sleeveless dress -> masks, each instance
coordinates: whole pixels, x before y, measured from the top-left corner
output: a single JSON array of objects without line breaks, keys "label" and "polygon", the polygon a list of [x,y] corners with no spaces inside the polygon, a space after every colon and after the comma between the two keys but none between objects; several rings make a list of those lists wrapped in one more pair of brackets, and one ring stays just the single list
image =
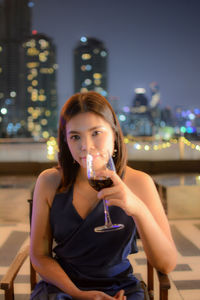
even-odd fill
[{"label": "sleeveless dress", "polygon": [[[78,287],[82,290],[100,290],[112,296],[116,294],[119,290],[124,289],[128,300],[138,300],[144,299],[144,293],[137,278],[133,275],[133,271],[127,256],[131,253],[137,253],[136,238],[136,227],[132,217],[127,216],[121,208],[114,206],[109,207],[112,223],[121,223],[125,225],[125,229],[103,233],[95,233],[93,228],[104,224],[104,214],[103,203],[101,200],[85,219],[81,218],[72,203],[73,197],[73,185],[69,191],[56,194],[51,207],[50,216],[50,222],[53,236],[56,244],[53,249],[54,257],[74,283]],[[72,297],[64,293],[55,286],[42,280],[36,286],[31,296],[31,300],[50,300],[73,299]]]}]

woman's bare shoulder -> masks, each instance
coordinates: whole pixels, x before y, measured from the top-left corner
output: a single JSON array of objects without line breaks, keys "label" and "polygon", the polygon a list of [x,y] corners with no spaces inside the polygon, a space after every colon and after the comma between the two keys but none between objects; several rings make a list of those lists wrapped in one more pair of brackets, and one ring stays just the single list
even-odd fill
[{"label": "woman's bare shoulder", "polygon": [[125,183],[129,186],[133,186],[132,185],[141,187],[145,185],[150,184],[150,186],[153,182],[152,177],[146,173],[142,171],[137,170],[127,166],[126,168],[125,179],[124,178]]},{"label": "woman's bare shoulder", "polygon": [[127,167],[125,179],[124,181],[131,191],[135,194],[144,202],[148,205],[151,205],[148,203],[155,203],[155,199],[159,200],[159,198],[153,179],[151,176],[144,172]]},{"label": "woman's bare shoulder", "polygon": [[50,168],[41,172],[39,176],[38,175],[37,183],[46,186],[50,187],[49,188],[57,190],[57,189],[59,186],[60,185],[62,176],[61,175],[61,171],[59,169],[55,168]]}]

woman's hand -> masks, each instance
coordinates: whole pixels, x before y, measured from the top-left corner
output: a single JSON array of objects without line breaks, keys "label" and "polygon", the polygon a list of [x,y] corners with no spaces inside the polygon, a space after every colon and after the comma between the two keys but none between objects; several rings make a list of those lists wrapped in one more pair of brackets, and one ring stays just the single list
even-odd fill
[{"label": "woman's hand", "polygon": [[126,300],[126,296],[124,296],[124,290],[120,290],[114,297],[114,299],[121,300]]},{"label": "woman's hand", "polygon": [[113,299],[122,300],[126,300],[126,296],[124,296],[124,291],[122,290],[118,292],[114,297],[110,296],[103,292],[99,291],[82,291],[80,295],[81,296],[75,299],[79,300],[115,300]]},{"label": "woman's hand", "polygon": [[121,208],[125,211],[127,215],[132,216],[134,216],[137,212],[141,208],[143,204],[142,202],[127,186],[120,178],[115,172],[109,170],[109,171],[102,172],[97,176],[109,176],[113,182],[113,186],[109,188],[105,188],[100,191],[97,195],[99,199],[106,199],[107,201],[108,206],[112,206],[113,205],[117,206]]}]

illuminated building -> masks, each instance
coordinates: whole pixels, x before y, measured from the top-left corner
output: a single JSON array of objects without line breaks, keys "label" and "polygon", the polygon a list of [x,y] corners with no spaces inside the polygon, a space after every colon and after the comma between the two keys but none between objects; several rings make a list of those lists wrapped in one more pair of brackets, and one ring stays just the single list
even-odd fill
[{"label": "illuminated building", "polygon": [[23,136],[25,132],[24,123],[24,115],[23,111],[24,99],[21,98],[20,94],[23,88],[21,85],[21,80],[23,76],[21,68],[21,60],[22,41],[30,35],[31,31],[31,13],[28,0],[4,0],[3,6],[0,10],[0,28],[1,26],[0,35],[0,137],[4,137]]},{"label": "illuminated building", "polygon": [[107,98],[108,93],[107,88],[107,63],[108,53],[103,43],[100,41],[94,38],[81,37],[80,41],[78,45],[74,50],[74,92],[81,92],[93,90],[101,94]]},{"label": "illuminated building", "polygon": [[161,121],[161,117],[160,100],[160,89],[158,83],[154,82],[153,82],[149,84],[151,93],[150,108],[150,112],[153,124],[154,124],[154,135],[159,129],[159,128]]},{"label": "illuminated building", "polygon": [[133,111],[136,113],[146,113],[148,109],[148,100],[146,96],[145,97],[146,90],[143,88],[136,88],[135,91],[135,96],[133,102]]},{"label": "illuminated building", "polygon": [[174,124],[174,122],[172,112],[171,107],[164,107],[161,111],[161,119],[163,123],[164,121],[164,126],[173,126]]},{"label": "illuminated building", "polygon": [[136,88],[135,91],[135,96],[133,102],[133,106],[131,109],[132,115],[131,113],[130,122],[130,128],[131,128],[134,135],[144,136],[148,136],[152,135],[152,121],[149,108],[148,100],[145,94],[146,94],[146,90],[143,88]]},{"label": "illuminated building", "polygon": [[34,1],[22,0],[4,0],[4,6],[0,8],[0,106],[0,137],[32,137],[36,140],[40,138],[47,138],[57,131],[57,97],[55,84],[56,76],[55,48],[50,38],[39,34],[31,35],[31,9],[34,5]]},{"label": "illuminated building", "polygon": [[45,35],[37,34],[35,31],[32,36],[23,43],[23,48],[22,57],[24,60],[23,66],[25,70],[23,70],[25,86],[23,99],[25,99],[24,110],[26,112],[27,128],[29,135],[35,138],[47,138],[52,135],[55,135],[57,131],[57,102],[56,79],[56,71],[57,67],[55,57],[55,47],[51,39]]}]

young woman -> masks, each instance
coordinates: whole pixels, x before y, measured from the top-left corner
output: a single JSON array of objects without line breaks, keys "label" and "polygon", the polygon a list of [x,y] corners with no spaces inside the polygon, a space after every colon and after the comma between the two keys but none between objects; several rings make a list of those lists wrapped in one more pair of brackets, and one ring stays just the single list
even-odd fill
[{"label": "young woman", "polygon": [[[31,300],[60,299],[107,300],[112,299],[135,300],[144,299],[144,294],[127,258],[129,254],[137,251],[135,240],[136,228],[139,233],[146,254],[151,264],[162,272],[168,273],[176,266],[176,250],[162,205],[151,177],[144,173],[133,169],[126,166],[126,152],[121,130],[115,114],[107,100],[96,92],[74,94],[63,106],[60,117],[59,132],[59,163],[57,168],[48,169],[40,174],[35,187],[34,196],[31,235],[31,258],[33,266],[43,279],[36,287],[31,296]],[[110,172],[110,176],[113,182],[112,186],[97,192],[89,185],[86,172],[86,155],[91,149],[98,152],[105,148],[112,153],[116,168],[116,173]],[[126,226],[121,230],[104,233],[93,232],[95,227],[103,224],[104,218],[102,198],[106,199],[108,203],[112,221],[116,223],[122,223]]]}]

